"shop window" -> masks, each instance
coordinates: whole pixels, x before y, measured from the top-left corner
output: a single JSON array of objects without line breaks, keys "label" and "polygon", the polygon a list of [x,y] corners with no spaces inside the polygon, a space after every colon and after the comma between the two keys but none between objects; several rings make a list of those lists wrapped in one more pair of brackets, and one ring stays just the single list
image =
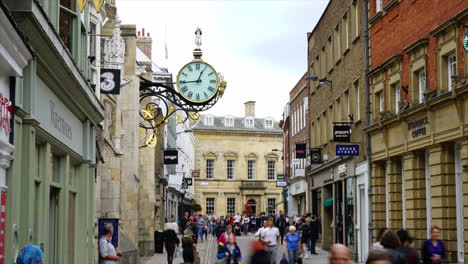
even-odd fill
[{"label": "shop window", "polygon": [[206,213],[209,214],[211,213],[212,215],[215,211],[215,199],[213,198],[206,198]]},{"label": "shop window", "polygon": [[274,161],[268,161],[268,180],[275,180],[276,176],[275,178],[276,168],[276,162]]},{"label": "shop window", "polygon": [[76,218],[75,209],[75,199],[76,201],[75,193],[71,192],[69,193],[68,216],[68,224],[67,229],[68,239],[67,256],[68,260],[68,264],[72,264],[74,263],[75,243],[75,216]]},{"label": "shop window", "polygon": [[232,215],[236,213],[235,211],[236,207],[236,199],[234,198],[227,198],[227,215]]},{"label": "shop window", "polygon": [[59,204],[60,190],[51,186],[49,198],[49,210],[48,225],[49,223],[48,246],[49,251],[48,254],[48,263],[53,264],[58,264],[59,246],[59,225],[60,227],[59,218]]},{"label": "shop window", "polygon": [[207,159],[206,162],[206,178],[209,179],[213,179],[214,177],[214,160],[212,159]]},{"label": "shop window", "polygon": [[353,248],[354,244],[355,244],[354,229],[354,185],[353,178],[348,178],[346,181],[346,205],[345,210],[346,210],[345,214],[346,220],[345,218],[346,230],[345,236],[346,238],[346,244],[349,248]]},{"label": "shop window", "polygon": [[276,203],[276,199],[274,198],[268,198],[267,203],[268,215],[275,215]]},{"label": "shop window", "polygon": [[256,161],[254,160],[249,160],[248,163],[248,179],[251,180],[255,180],[256,176]]},{"label": "shop window", "polygon": [[52,155],[51,160],[51,161],[52,181],[56,183],[61,183],[62,173],[62,167],[61,169],[62,163],[61,157],[57,155],[51,154]]},{"label": "shop window", "polygon": [[234,179],[235,177],[235,160],[227,160],[227,179]]},{"label": "shop window", "polygon": [[447,61],[447,70],[448,90],[451,91],[453,86],[452,77],[456,76],[456,56],[455,54],[451,54],[446,57]]},{"label": "shop window", "polygon": [[76,4],[75,0],[60,0],[59,29],[59,35],[62,40],[69,51],[72,52],[73,44],[73,26],[77,18],[76,9]]}]

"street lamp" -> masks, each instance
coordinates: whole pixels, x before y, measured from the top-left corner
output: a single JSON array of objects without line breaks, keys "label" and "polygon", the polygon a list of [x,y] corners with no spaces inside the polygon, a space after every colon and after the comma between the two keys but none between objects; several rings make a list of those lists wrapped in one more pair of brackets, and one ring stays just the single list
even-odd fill
[{"label": "street lamp", "polygon": [[332,89],[332,81],[327,79],[328,78],[319,78],[316,76],[306,76],[305,79],[306,80],[319,81],[320,84],[327,83],[330,85],[331,91]]}]

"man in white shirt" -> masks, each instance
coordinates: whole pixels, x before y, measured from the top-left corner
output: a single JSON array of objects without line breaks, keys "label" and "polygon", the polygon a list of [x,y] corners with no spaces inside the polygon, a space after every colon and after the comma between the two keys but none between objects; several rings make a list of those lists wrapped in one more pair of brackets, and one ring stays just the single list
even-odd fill
[{"label": "man in white shirt", "polygon": [[120,254],[117,254],[113,245],[111,242],[112,236],[114,231],[113,229],[113,225],[111,224],[106,224],[104,227],[104,234],[99,240],[99,264],[114,264],[120,261]]},{"label": "man in white shirt", "polygon": [[274,220],[271,216],[268,220],[268,227],[264,228],[264,229],[261,234],[260,241],[266,245],[266,249],[270,254],[271,264],[276,264],[276,260],[277,250],[279,246],[280,240],[280,233],[278,228],[273,226]]},{"label": "man in white shirt", "polygon": [[241,221],[242,217],[239,213],[239,211],[234,217],[234,223],[239,223],[240,225],[240,219]]},{"label": "man in white shirt", "polygon": [[266,219],[264,222],[263,220],[263,226],[260,228],[258,230],[255,234],[255,237],[259,237],[259,241],[261,237],[261,235],[264,229],[268,227],[268,223]]},{"label": "man in white shirt", "polygon": [[216,235],[214,233],[215,231],[217,218],[213,212],[209,212],[209,215],[206,217],[209,219],[209,223],[207,223],[207,225],[209,228],[209,234],[210,232],[212,236]]}]

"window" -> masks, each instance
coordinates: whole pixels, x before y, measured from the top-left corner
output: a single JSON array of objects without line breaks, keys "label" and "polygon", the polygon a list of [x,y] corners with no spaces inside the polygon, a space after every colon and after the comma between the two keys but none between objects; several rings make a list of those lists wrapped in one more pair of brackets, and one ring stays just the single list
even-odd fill
[{"label": "window", "polygon": [[235,198],[227,198],[227,213],[228,215],[232,215],[235,214],[236,205],[236,201]]},{"label": "window", "polygon": [[276,204],[276,199],[274,198],[268,198],[267,203],[268,214],[270,215],[274,215],[275,214]]},{"label": "window", "polygon": [[382,0],[376,0],[376,13],[382,11]]},{"label": "window", "polygon": [[68,225],[67,229],[68,237],[68,242],[67,253],[68,263],[73,264],[74,262],[74,256],[75,250],[74,252],[75,238],[75,211],[76,197],[75,193],[71,192],[69,192],[68,211]]},{"label": "window", "polygon": [[359,1],[354,1],[353,6],[352,4],[352,8],[353,16],[352,14],[353,19],[353,23],[354,35],[355,38],[359,36]]},{"label": "window", "polygon": [[52,176],[52,178],[53,182],[57,183],[61,183],[61,163],[61,159],[59,156],[52,154],[51,153],[52,158],[51,158]]},{"label": "window", "polygon": [[60,0],[59,26],[59,35],[62,40],[69,51],[72,52],[73,34],[73,24],[77,18],[76,9],[76,5],[75,0]]},{"label": "window", "polygon": [[340,26],[338,25],[335,29],[335,40],[334,38],[335,45],[335,52],[334,52],[336,59],[335,57],[335,61],[338,61],[340,59],[341,55],[341,41]]},{"label": "window", "polygon": [[48,214],[49,233],[48,237],[49,253],[48,263],[54,264],[58,264],[59,248],[59,227],[60,225],[59,220],[60,220],[59,213],[59,207],[60,189],[52,187],[51,186],[49,196],[49,216]]},{"label": "window", "polygon": [[245,120],[245,126],[248,127],[254,127],[254,119],[251,117],[246,117]]},{"label": "window", "polygon": [[227,160],[227,179],[234,179],[235,177],[235,160]]},{"label": "window", "polygon": [[215,199],[213,198],[206,198],[206,212],[207,214],[212,213],[216,212],[215,211]]},{"label": "window", "polygon": [[355,120],[360,120],[360,95],[359,80],[358,80],[353,83],[354,97],[355,99],[353,103],[354,113],[353,112]]},{"label": "window", "polygon": [[249,160],[248,163],[248,179],[250,180],[254,180],[256,176],[256,161],[252,160]]},{"label": "window", "polygon": [[394,84],[393,83],[392,88],[394,96],[394,109],[395,113],[398,113],[399,111],[400,93],[400,83],[398,82]]},{"label": "window", "polygon": [[275,180],[275,172],[276,174],[275,165],[275,161],[268,161],[268,180]]},{"label": "window", "polygon": [[209,179],[213,179],[214,177],[214,160],[212,159],[207,159],[206,162],[206,178]]},{"label": "window", "polygon": [[266,119],[265,122],[265,128],[273,128],[273,120],[271,119]]},{"label": "window", "polygon": [[208,126],[212,126],[214,122],[213,117],[211,116],[205,116],[204,119],[204,125]]},{"label": "window", "polygon": [[225,117],[225,125],[226,127],[230,127],[234,126],[234,118],[232,117]]},{"label": "window", "polygon": [[385,110],[384,107],[384,94],[385,93],[381,92],[378,94],[379,102],[379,112],[383,112]]},{"label": "window", "polygon": [[[96,28],[96,24],[91,22],[90,25],[89,45],[89,56],[94,56],[96,59],[96,51],[97,45],[96,40],[97,38],[96,33],[97,35]],[[96,60],[94,60],[92,65],[96,65]]]},{"label": "window", "polygon": [[447,77],[448,83],[448,90],[451,91],[452,89],[452,76],[455,76],[456,74],[456,55],[454,54],[452,54],[447,57],[447,63],[448,69],[447,73],[448,73]]},{"label": "window", "polygon": [[426,74],[424,69],[423,69],[419,71],[418,72],[418,89],[419,99],[419,103],[422,103],[424,98],[424,92],[426,88]]}]

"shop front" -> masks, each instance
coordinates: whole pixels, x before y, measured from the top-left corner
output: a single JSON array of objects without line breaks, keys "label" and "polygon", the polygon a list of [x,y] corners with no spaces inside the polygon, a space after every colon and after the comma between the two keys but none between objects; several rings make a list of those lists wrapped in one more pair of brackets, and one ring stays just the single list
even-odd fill
[{"label": "shop front", "polygon": [[292,202],[291,200],[290,216],[294,216],[298,214],[302,216],[307,210],[306,205],[306,196],[307,184],[304,178],[305,177],[296,177],[291,180],[290,189],[291,187],[291,196]]},{"label": "shop front", "polygon": [[312,213],[319,217],[321,225],[321,233],[319,236],[318,246],[328,250],[334,243],[341,243],[347,245],[354,254],[355,240],[355,194],[354,160],[350,158],[335,157],[325,163],[313,168],[307,172],[310,177],[310,188]]}]

